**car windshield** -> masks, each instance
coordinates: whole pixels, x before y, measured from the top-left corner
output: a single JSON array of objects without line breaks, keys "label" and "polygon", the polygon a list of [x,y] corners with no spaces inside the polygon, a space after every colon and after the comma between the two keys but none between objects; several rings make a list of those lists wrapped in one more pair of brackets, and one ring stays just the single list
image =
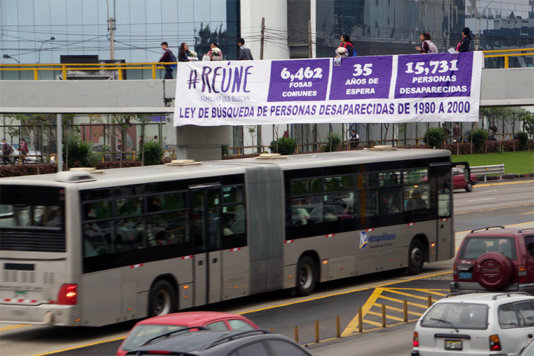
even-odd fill
[{"label": "car windshield", "polygon": [[512,260],[516,260],[516,251],[515,240],[510,237],[474,237],[466,240],[459,257],[462,259],[476,259],[483,254],[487,252],[499,252]]},{"label": "car windshield", "polygon": [[158,336],[181,329],[186,328],[186,326],[178,325],[154,325],[147,324],[136,326],[130,333],[122,346],[122,349],[127,351],[140,346],[144,344],[148,340]]},{"label": "car windshield", "polygon": [[488,308],[485,304],[449,302],[451,303],[437,303],[429,310],[421,321],[421,326],[425,327],[440,328],[473,329],[477,329],[482,330],[487,328]]}]

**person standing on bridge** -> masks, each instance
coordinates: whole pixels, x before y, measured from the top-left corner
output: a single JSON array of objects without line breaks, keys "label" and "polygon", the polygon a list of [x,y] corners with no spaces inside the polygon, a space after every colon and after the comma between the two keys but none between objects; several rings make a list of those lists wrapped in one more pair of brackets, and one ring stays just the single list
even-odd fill
[{"label": "person standing on bridge", "polygon": [[346,34],[342,34],[340,38],[341,42],[338,47],[344,47],[347,51],[347,57],[353,57],[357,56],[355,48],[353,44],[350,40],[350,35]]},{"label": "person standing on bridge", "polygon": [[[164,63],[169,62],[177,62],[176,58],[172,51],[168,48],[168,43],[166,42],[161,42],[161,47],[164,52],[159,61]],[[176,64],[171,64],[169,65],[165,65],[165,74],[164,79],[173,79],[173,73],[172,75],[173,69],[177,68],[176,67]]]},{"label": "person standing on bridge", "polygon": [[250,49],[244,46],[245,42],[246,41],[242,38],[241,38],[237,41],[238,49],[238,60],[253,60],[253,57],[251,53]]},{"label": "person standing on bridge", "polygon": [[456,48],[456,52],[460,53],[462,52],[466,52],[470,51],[471,43],[471,32],[468,26],[462,29],[462,38],[460,42],[458,44]]}]

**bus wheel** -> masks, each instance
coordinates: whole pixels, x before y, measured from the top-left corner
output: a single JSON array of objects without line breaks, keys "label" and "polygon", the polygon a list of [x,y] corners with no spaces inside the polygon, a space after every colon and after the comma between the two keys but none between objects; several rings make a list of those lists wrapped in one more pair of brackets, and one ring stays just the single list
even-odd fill
[{"label": "bus wheel", "polygon": [[412,240],[409,250],[409,258],[407,272],[410,275],[414,275],[418,274],[422,271],[424,260],[424,253],[422,243],[418,240]]},{"label": "bus wheel", "polygon": [[158,280],[153,286],[150,291],[149,298],[149,308],[148,312],[149,316],[153,316],[164,315],[172,312],[176,310],[176,293],[173,287],[168,281],[164,280]]},{"label": "bus wheel", "polygon": [[315,287],[317,280],[316,264],[311,257],[307,256],[303,256],[299,261],[297,266],[296,281],[296,291],[298,296],[304,296],[308,295],[312,293]]}]

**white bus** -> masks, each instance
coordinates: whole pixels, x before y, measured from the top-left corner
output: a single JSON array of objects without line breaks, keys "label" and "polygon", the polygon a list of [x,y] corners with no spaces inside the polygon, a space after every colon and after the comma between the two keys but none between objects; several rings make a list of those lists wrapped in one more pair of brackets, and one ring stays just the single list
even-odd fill
[{"label": "white bus", "polygon": [[392,269],[403,269],[414,274],[420,272],[424,261],[450,260],[454,253],[450,151],[443,150],[399,149],[382,151],[371,150],[297,155],[274,159],[244,159],[181,165],[165,165],[105,170],[101,173],[73,172],[0,179],[0,322],[69,325],[97,326],[166,313],[268,291],[293,288],[301,295],[311,294],[316,283]]}]

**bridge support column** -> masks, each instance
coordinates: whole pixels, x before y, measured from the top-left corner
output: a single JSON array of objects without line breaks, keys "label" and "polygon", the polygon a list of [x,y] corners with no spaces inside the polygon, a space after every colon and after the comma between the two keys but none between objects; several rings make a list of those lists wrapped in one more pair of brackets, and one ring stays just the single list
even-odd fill
[{"label": "bridge support column", "polygon": [[176,154],[178,159],[193,159],[197,161],[218,160],[222,159],[222,145],[230,145],[230,126],[223,126],[209,127],[188,125],[176,127],[177,137],[177,150]]}]

